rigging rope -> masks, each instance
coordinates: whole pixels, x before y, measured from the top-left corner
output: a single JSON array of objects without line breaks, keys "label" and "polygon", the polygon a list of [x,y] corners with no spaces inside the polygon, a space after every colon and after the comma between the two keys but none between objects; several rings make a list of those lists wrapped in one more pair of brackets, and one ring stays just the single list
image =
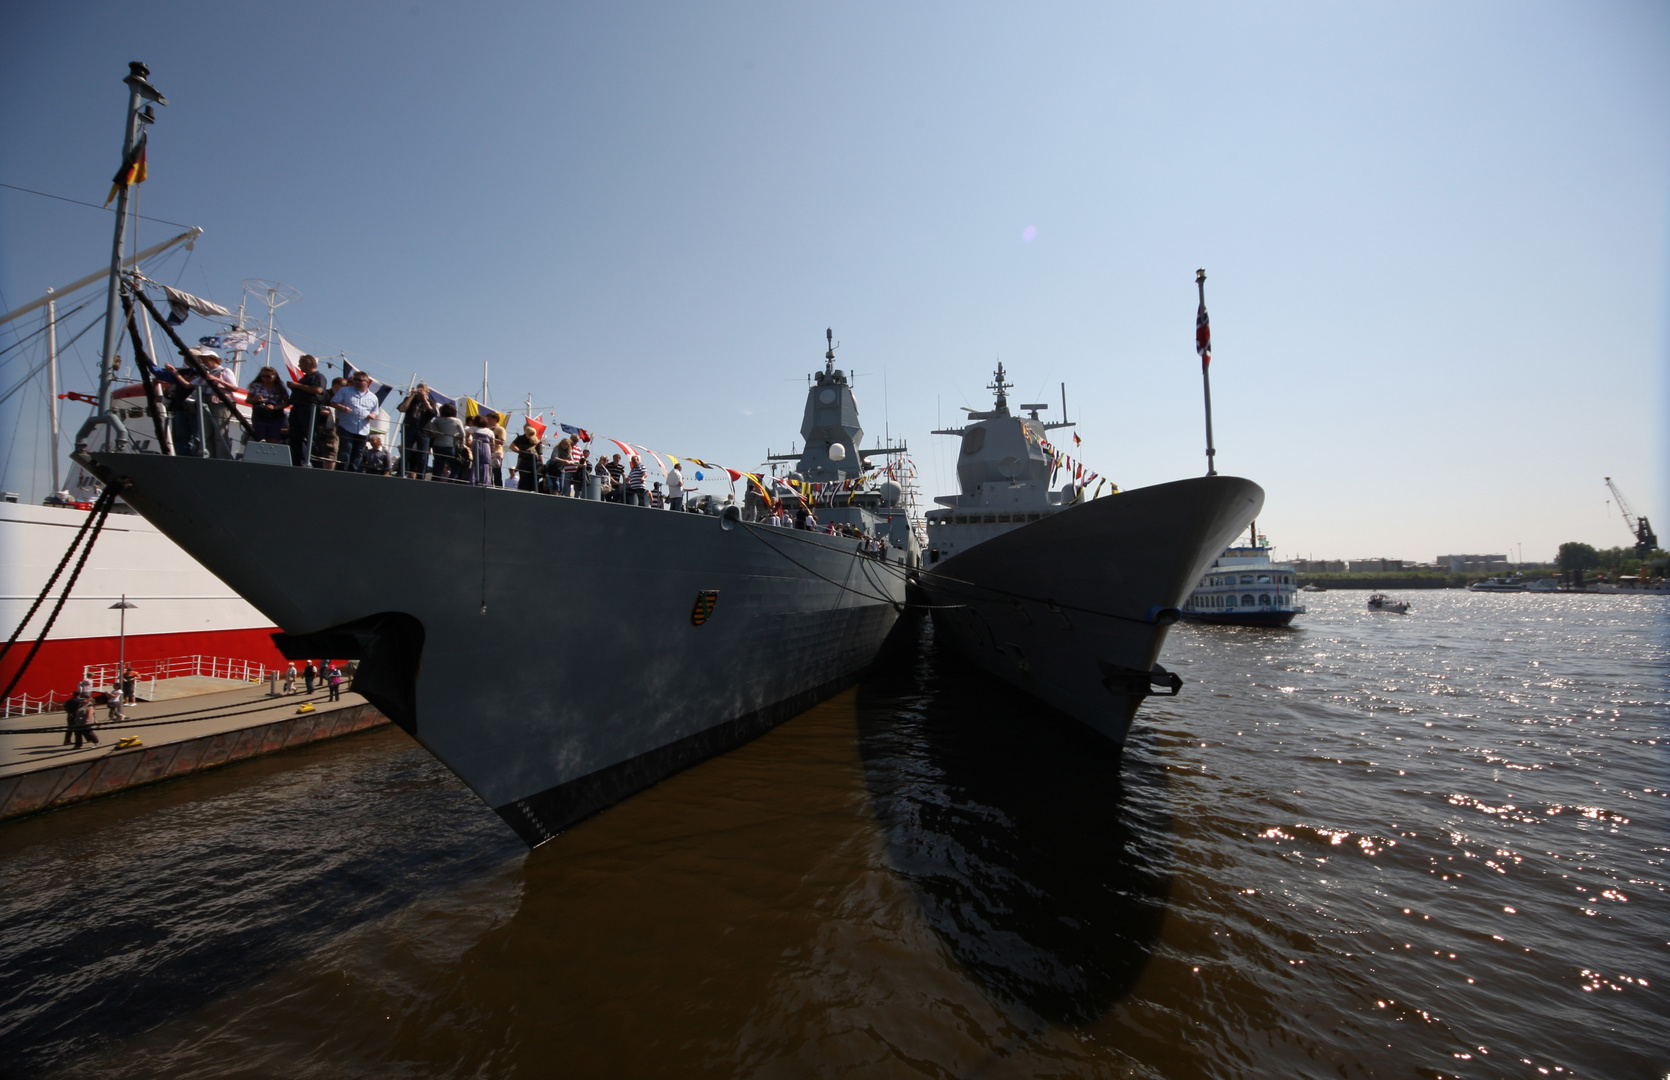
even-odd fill
[{"label": "rigging rope", "polygon": [[[25,673],[44,642],[82,571],[120,489],[121,483],[114,483],[106,486],[65,556],[66,563],[78,545],[82,546],[80,556],[71,575],[38,636],[5,689],[0,695],[0,700],[9,697]],[[52,587],[63,567],[63,561],[25,618],[0,654],[0,659],[8,651]],[[82,535],[86,536],[85,544],[81,545]]]},{"label": "rigging rope", "polygon": [[[779,549],[766,540],[761,531],[764,527],[741,522],[746,531],[757,539],[768,548],[804,571],[832,585],[875,602],[887,604],[902,612],[904,605],[888,597],[867,593],[834,580],[805,565]],[[886,567],[885,560],[878,560]]]},{"label": "rigging rope", "polygon": [[[940,571],[932,571],[922,567],[917,567],[918,576],[934,577],[973,590],[982,591],[1001,598],[1028,601],[1042,605],[1097,616],[1146,625],[1154,625],[1150,618],[1133,616],[1081,606],[964,580]],[[911,603],[905,606],[929,610],[939,608],[959,608],[968,606],[964,604],[944,605],[934,605]],[[796,536],[791,530],[782,530],[789,539],[813,542],[806,538]],[[891,564],[883,563],[893,570]]]},{"label": "rigging rope", "polygon": [[[45,332],[51,323],[47,321],[43,321],[42,325],[22,336],[16,341],[0,350],[1,357],[35,337]],[[86,301],[69,311],[58,315],[56,321],[60,324],[89,305],[93,301]]]},{"label": "rigging rope", "polygon": [[42,590],[18,626],[4,645],[0,647],[0,661],[4,660],[5,655],[9,652],[28,623],[33,617],[78,548],[98,513],[98,506],[89,513],[57,567],[49,578]]}]

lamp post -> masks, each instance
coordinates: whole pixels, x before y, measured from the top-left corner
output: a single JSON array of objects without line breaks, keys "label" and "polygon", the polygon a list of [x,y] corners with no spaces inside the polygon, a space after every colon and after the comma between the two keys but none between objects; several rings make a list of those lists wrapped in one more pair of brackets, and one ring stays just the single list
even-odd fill
[{"label": "lamp post", "polygon": [[109,606],[111,610],[120,610],[120,628],[119,647],[118,680],[120,680],[121,673],[125,668],[125,618],[126,610],[135,609],[138,605],[126,601],[125,593],[117,604]]}]

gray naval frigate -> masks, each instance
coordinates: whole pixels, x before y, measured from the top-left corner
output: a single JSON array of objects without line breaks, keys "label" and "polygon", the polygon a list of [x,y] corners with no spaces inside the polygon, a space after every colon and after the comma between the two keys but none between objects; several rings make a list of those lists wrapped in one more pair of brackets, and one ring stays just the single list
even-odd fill
[{"label": "gray naval frigate", "polygon": [[[905,602],[905,580],[920,556],[896,485],[867,486],[838,516],[870,536],[890,539],[883,554],[863,538],[761,524],[743,505],[704,498],[705,512],[682,512],[503,489],[221,459],[107,451],[81,455],[105,483],[120,483],[125,500],[283,630],[274,639],[290,658],[359,659],[352,686],[442,761],[531,846],[666,776],[739,745],[851,683],[877,656]],[[797,470],[803,477],[839,473],[866,458],[853,392],[830,354],[809,387]]]},{"label": "gray naval frigate", "polygon": [[1059,491],[1050,490],[1052,462],[1043,444],[1045,431],[1073,425],[1041,421],[1042,404],[1021,405],[1027,416],[1011,415],[1001,363],[991,386],[996,402],[990,411],[970,411],[968,426],[934,432],[961,437],[957,472],[960,494],[936,498],[943,507],[926,513],[928,539],[919,581],[932,606],[936,632],[974,663],[1122,746],[1141,701],[1153,693],[1177,694],[1181,679],[1155,664],[1169,627],[1204,569],[1259,512],[1264,491],[1250,480],[1214,475],[1172,482],[1091,499],[1071,481]]}]

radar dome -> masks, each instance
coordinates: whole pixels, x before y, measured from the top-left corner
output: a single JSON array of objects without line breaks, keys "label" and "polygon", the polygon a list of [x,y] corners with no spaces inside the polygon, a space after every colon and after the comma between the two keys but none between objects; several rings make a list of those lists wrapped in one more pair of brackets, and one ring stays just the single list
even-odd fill
[{"label": "radar dome", "polygon": [[831,446],[829,450],[829,458],[833,461],[841,461],[845,459],[846,455],[846,451],[843,444],[837,443]]},{"label": "radar dome", "polygon": [[879,485],[879,492],[884,503],[889,506],[898,505],[902,494],[902,488],[898,483],[888,480]]}]

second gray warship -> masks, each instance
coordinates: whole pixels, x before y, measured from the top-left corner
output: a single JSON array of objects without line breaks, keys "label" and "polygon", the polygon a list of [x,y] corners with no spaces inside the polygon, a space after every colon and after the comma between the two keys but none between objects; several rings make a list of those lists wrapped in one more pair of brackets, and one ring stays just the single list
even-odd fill
[{"label": "second gray warship", "polygon": [[1140,703],[1151,693],[1177,693],[1181,680],[1155,665],[1166,633],[1204,569],[1259,512],[1263,489],[1247,479],[1210,475],[1089,499],[1070,482],[1062,491],[1049,490],[1052,465],[1042,439],[1044,431],[1071,425],[1040,420],[1045,405],[1022,405],[1028,416],[1010,414],[1004,370],[999,363],[994,381],[995,403],[991,410],[971,412],[966,426],[935,433],[961,437],[957,469],[961,493],[936,499],[943,506],[926,514],[929,535],[919,582],[932,603],[935,625],[954,648],[979,665],[1121,746]]},{"label": "second gray warship", "polygon": [[[678,512],[527,492],[233,460],[135,452],[131,449],[82,453],[81,460],[151,522],[283,630],[276,641],[288,657],[359,659],[353,687],[446,764],[532,847],[592,813],[695,763],[735,747],[852,682],[870,664],[898,619],[918,550],[897,485],[865,485],[839,515],[863,537],[762,524],[737,503],[703,499],[704,512]],[[798,474],[845,478],[866,457],[853,392],[830,352],[808,391]],[[328,574],[298,546],[297,531],[274,518],[281,507],[306,507],[319,517],[318,548],[330,555]]]}]

